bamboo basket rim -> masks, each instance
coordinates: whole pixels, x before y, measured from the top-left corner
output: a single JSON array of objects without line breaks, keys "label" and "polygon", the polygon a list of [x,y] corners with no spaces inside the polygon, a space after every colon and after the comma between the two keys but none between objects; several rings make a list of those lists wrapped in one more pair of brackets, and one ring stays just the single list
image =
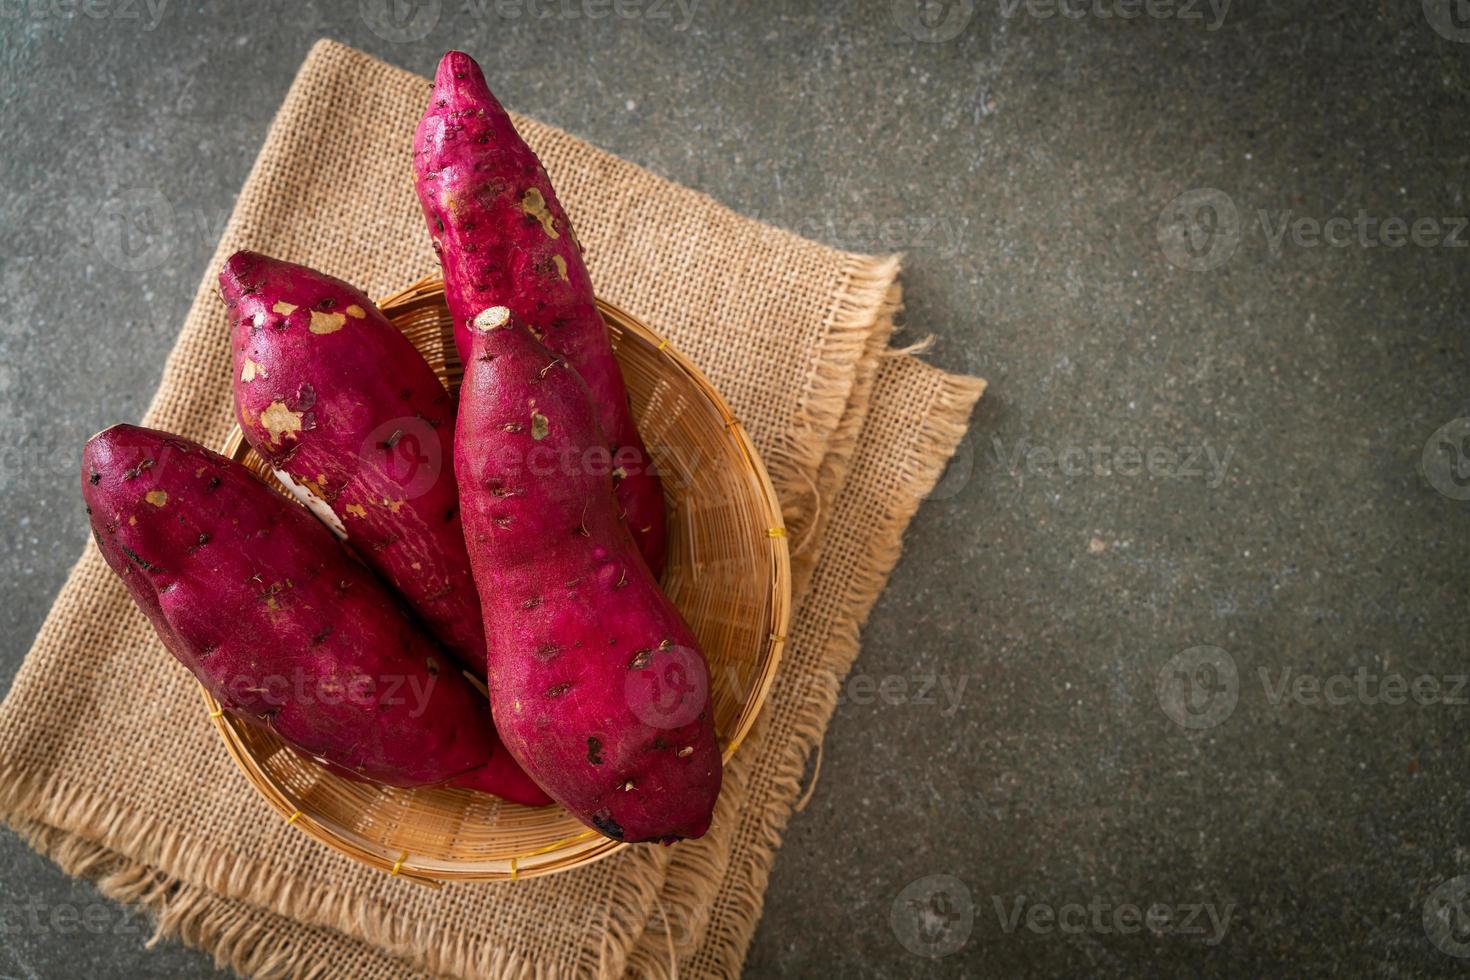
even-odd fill
[{"label": "bamboo basket rim", "polygon": [[[509,859],[480,861],[475,868],[454,868],[428,855],[392,854],[364,835],[315,819],[296,796],[263,766],[239,731],[245,723],[227,713],[204,684],[199,685],[209,717],[233,761],[264,800],[291,825],[349,858],[428,887],[437,888],[450,881],[522,880],[586,866],[631,846],[590,829]],[[750,686],[722,754],[727,765],[749,733],[769,695],[784,651],[793,610],[789,544],[779,500],[766,468],[743,425],[716,388],[686,355],[632,314],[599,297],[595,302],[603,318],[622,332],[653,348],[672,369],[684,376],[723,420],[725,432],[735,445],[747,476],[754,478],[766,524],[764,532],[770,543],[770,626],[758,676]],[[422,303],[432,303],[443,294],[443,281],[437,274],[426,276],[378,301],[378,308],[393,322]],[[240,462],[249,450],[240,427],[236,424],[222,446],[221,454]]]}]

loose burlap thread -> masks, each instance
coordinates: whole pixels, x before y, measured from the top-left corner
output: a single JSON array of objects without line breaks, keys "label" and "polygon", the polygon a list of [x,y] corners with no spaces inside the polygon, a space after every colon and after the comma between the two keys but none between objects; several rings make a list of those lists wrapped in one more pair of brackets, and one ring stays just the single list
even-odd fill
[{"label": "loose burlap thread", "polygon": [[[282,822],[234,769],[206,718],[193,679],[170,659],[91,544],[74,567],[0,710],[0,816],[69,873],[93,879],[105,894],[153,912],[161,935],[174,935],[248,976],[499,977],[738,974],[759,917],[765,885],[811,749],[819,743],[836,701],[834,684],[857,654],[859,629],[899,555],[903,530],[956,446],[983,385],[885,350],[899,305],[898,260],[841,253],[739,216],[713,202],[532,120],[515,121],[546,163],[575,221],[600,292],[672,339],[721,389],[766,459],[792,535],[798,608],[771,701],[730,767],[713,829],[705,839],[668,848],[639,847],[575,872],[512,883],[451,885],[436,892],[352,863]],[[434,268],[409,180],[409,137],[429,92],[427,81],[329,41],[313,48],[273,125],[210,266],[242,246],[313,264],[383,295]],[[218,445],[230,429],[228,326],[210,275],[202,283],[144,422]]]}]

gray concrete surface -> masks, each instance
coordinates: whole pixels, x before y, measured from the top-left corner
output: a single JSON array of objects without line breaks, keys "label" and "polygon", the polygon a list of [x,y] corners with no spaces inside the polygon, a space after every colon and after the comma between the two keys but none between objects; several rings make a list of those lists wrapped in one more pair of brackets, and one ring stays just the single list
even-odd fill
[{"label": "gray concrete surface", "polygon": [[[449,45],[483,56],[505,101],[743,210],[855,250],[905,250],[911,329],[936,334],[935,363],[986,375],[992,386],[951,475],[917,518],[829,735],[818,793],[788,832],[748,964],[749,975],[922,976],[1184,973],[1450,975],[1470,964],[1465,733],[1470,448],[1467,379],[1466,120],[1470,6],[1458,0],[1209,4],[1077,0],[1066,17],[1037,1],[673,4],[626,0],[607,18],[576,0],[541,6],[418,0],[385,21],[378,4],[95,1],[69,12],[62,0],[0,0],[0,367],[3,674],[11,677],[84,538],[71,475],[78,446],[101,425],[139,417],[222,223],[294,71],[314,37],[327,34],[424,73]],[[147,929],[0,834],[0,977],[206,976],[209,960],[172,942],[145,951]],[[176,218],[128,247],[170,250],[158,266],[134,272],[95,231],[122,191],[162,191]],[[68,905],[91,917],[70,928],[45,916]]]}]

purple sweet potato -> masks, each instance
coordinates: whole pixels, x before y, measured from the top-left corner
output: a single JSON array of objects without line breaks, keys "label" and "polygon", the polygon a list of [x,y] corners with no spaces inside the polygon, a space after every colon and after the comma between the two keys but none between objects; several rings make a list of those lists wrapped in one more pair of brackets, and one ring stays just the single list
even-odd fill
[{"label": "purple sweet potato", "polygon": [[174,435],[120,424],[91,438],[82,454],[82,487],[95,539],[107,563],[120,576],[170,652],[210,689],[228,712],[270,729],[299,751],[358,779],[409,787],[445,784],[488,792],[531,806],[550,802],[498,742],[486,702],[370,572],[352,558],[313,516],[273,491],[238,464]]},{"label": "purple sweet potato", "polygon": [[469,357],[473,317],[490,306],[507,306],[528,325],[546,346],[566,358],[588,386],[601,430],[614,456],[618,500],[639,549],[657,579],[665,560],[666,528],[662,488],[634,422],[620,369],[614,356],[606,326],[594,304],[593,287],[571,225],[538,158],[517,133],[510,118],[489,89],[479,66],[466,54],[452,50],[440,61],[430,104],[415,133],[414,182],[444,274],[446,296],[462,361]]},{"label": "purple sweet potato", "polygon": [[237,252],[219,274],[220,290],[232,316],[233,384],[236,413],[248,442],[265,458],[288,487],[353,546],[359,555],[391,585],[454,657],[482,679],[485,671],[484,635],[480,607],[464,543],[452,466],[455,404],[420,353],[357,288],[319,272],[252,252]]},{"label": "purple sweet potato", "polygon": [[607,836],[629,842],[699,837],[707,830],[722,779],[721,754],[713,725],[708,668],[696,639],[643,562],[618,510],[606,448],[586,386],[565,360],[549,350],[503,306],[481,312],[461,394],[455,464],[471,561],[483,603],[489,652],[488,685],[501,736],[516,759],[554,799]]}]

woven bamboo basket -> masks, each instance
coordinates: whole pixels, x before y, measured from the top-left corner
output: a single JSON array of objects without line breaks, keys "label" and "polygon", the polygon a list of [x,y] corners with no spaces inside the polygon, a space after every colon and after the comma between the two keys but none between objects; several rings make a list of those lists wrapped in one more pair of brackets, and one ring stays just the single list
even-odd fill
[{"label": "woven bamboo basket", "polygon": [[[716,726],[728,762],[751,728],[773,681],[792,611],[788,548],[778,500],[764,467],[739,421],[701,372],[665,340],[624,311],[599,300],[628,386],[638,426],[662,475],[669,518],[669,552],[662,585],[698,637],[709,661]],[[201,688],[211,716],[230,754],[250,782],[289,824],[351,858],[431,886],[447,880],[514,880],[564,871],[591,863],[630,845],[597,835],[559,807],[527,808],[458,788],[404,789],[345,780],[286,748],[274,734],[226,714],[208,691]],[[430,276],[383,300],[380,308],[418,348],[453,391],[462,376],[440,279]],[[287,494],[236,428],[223,451]]]}]

